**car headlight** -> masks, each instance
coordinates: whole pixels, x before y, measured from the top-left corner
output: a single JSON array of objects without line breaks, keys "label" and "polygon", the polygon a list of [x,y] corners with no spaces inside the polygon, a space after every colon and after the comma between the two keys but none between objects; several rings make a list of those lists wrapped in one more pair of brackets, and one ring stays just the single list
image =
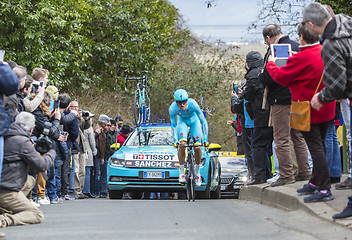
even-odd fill
[{"label": "car headlight", "polygon": [[111,158],[110,161],[111,165],[118,166],[123,166],[124,164],[124,159],[115,158]]},{"label": "car headlight", "polygon": [[239,183],[245,183],[247,181],[248,177],[247,175],[248,175],[247,171],[243,171],[239,173],[238,173],[236,182]]}]

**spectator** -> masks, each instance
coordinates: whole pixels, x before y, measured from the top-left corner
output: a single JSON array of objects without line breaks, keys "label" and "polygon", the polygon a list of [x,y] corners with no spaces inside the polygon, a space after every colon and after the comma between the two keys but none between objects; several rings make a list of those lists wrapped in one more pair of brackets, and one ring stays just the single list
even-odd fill
[{"label": "spectator", "polygon": [[349,99],[342,99],[341,102],[341,113],[342,111],[343,120],[346,124],[345,123],[346,129],[347,141],[349,142],[350,156],[350,165],[349,176],[346,180],[335,185],[335,187],[337,190],[341,190],[352,189],[352,160],[351,156],[352,150],[352,136],[350,126],[348,123],[351,121],[351,116],[350,103]]},{"label": "spectator", "polygon": [[269,74],[266,66],[268,57],[271,55],[270,44],[290,44],[293,51],[299,51],[298,43],[294,41],[290,40],[288,36],[282,34],[280,26],[273,24],[268,24],[263,31],[263,36],[266,43],[269,47],[265,56],[264,67],[263,73],[260,76],[261,83],[268,89],[267,94],[267,99],[270,106],[273,131],[273,137],[275,144],[275,150],[278,160],[280,178],[275,182],[271,183],[271,187],[294,183],[295,179],[293,167],[293,162],[291,152],[290,139],[292,140],[299,168],[299,178],[306,180],[310,177],[310,169],[308,163],[308,155],[304,139],[300,131],[289,128],[289,120],[291,101],[291,94],[289,88],[281,85],[273,80]]},{"label": "spectator", "polygon": [[63,124],[63,128],[64,132],[67,132],[68,136],[67,141],[59,144],[59,149],[57,149],[60,153],[60,157],[63,162],[62,167],[62,171],[61,178],[62,176],[61,185],[62,183],[61,190],[61,196],[66,200],[72,200],[76,199],[69,194],[69,179],[70,171],[71,167],[70,167],[72,159],[72,151],[73,143],[77,138],[79,133],[78,126],[78,122],[77,118],[78,112],[75,110],[69,110],[69,107],[71,100],[68,94],[59,94],[58,99],[60,102],[59,106],[60,108],[62,119],[61,124]]},{"label": "spectator", "polygon": [[117,134],[118,135],[120,133],[122,125],[123,125],[123,120],[121,116],[117,116],[115,119],[115,121],[117,125],[117,130],[116,128]]},{"label": "spectator", "polygon": [[106,142],[106,134],[110,128],[110,118],[103,114],[99,116],[99,127],[96,131],[96,137],[95,135],[96,140],[98,153],[97,154],[95,162],[95,190],[94,194],[102,198],[106,198],[107,196],[107,160],[105,156]]},{"label": "spectator", "polygon": [[[10,111],[10,121],[12,122],[14,121],[14,117],[19,113],[18,110],[18,101],[16,93],[18,92],[19,90],[15,93],[9,96],[8,97],[4,108]],[[25,68],[21,66],[15,66],[17,67],[13,68],[13,72],[15,72],[19,80],[20,84],[20,88],[21,90],[24,86],[27,73]]]},{"label": "spectator", "polygon": [[94,157],[97,153],[96,145],[94,137],[94,133],[92,125],[92,119],[90,119],[96,115],[89,113],[88,111],[88,117],[83,116],[83,118],[86,118],[86,120],[89,120],[89,128],[84,130],[85,142],[87,148],[88,156],[86,159],[85,172],[85,176],[84,187],[82,193],[91,198],[95,198],[96,196],[95,195],[91,193],[91,184],[90,186],[91,180],[91,174],[93,169],[92,168],[94,165],[93,160],[94,162]]},{"label": "spectator", "polygon": [[245,76],[246,81],[246,85],[243,89],[241,96],[248,102],[245,104],[247,113],[254,122],[253,138],[252,143],[252,155],[254,167],[254,176],[253,181],[248,184],[252,185],[264,183],[271,177],[271,160],[270,158],[272,154],[272,127],[269,127],[269,111],[262,108],[263,100],[264,88],[259,79],[259,74],[263,66],[263,59],[261,54],[256,51],[251,51],[246,56],[246,66],[247,72]]},{"label": "spectator", "polygon": [[[28,98],[31,92],[33,80],[28,74],[25,79],[25,83],[22,89],[16,93],[17,99],[17,108],[18,112],[26,111],[25,110],[24,100]],[[44,91],[44,88],[40,89],[43,91]]]},{"label": "spectator", "polygon": [[[273,79],[284,86],[288,86],[292,92],[292,101],[308,101],[312,98],[314,93],[318,86],[318,91],[324,88],[324,84],[319,85],[321,79],[324,65],[320,55],[321,47],[318,41],[320,36],[310,34],[302,23],[298,28],[301,45],[301,51],[289,58],[286,65],[279,68],[275,63],[272,57],[269,60],[267,67],[269,73]],[[303,188],[296,190],[300,195],[311,195],[304,198],[304,202],[309,202],[328,201],[333,199],[330,189],[331,186],[329,172],[324,149],[325,143],[325,137],[329,123],[334,117],[335,111],[335,101],[326,105],[319,111],[312,109],[311,114],[311,130],[308,132],[302,132],[312,157],[313,163],[313,168],[312,175],[308,184],[304,185]],[[304,168],[300,168],[298,174],[309,174]],[[305,162],[300,162],[299,167],[303,163],[309,165]]]},{"label": "spectator", "polygon": [[125,125],[124,124],[121,128],[121,130],[119,134],[116,138],[116,142],[120,144],[121,147],[129,135],[132,131],[130,127],[131,126]]},{"label": "spectator", "polygon": [[[340,103],[336,102],[335,114],[334,119],[329,122],[329,124],[326,135],[325,139],[326,159],[328,164],[330,179],[332,184],[335,183],[339,183],[342,175],[341,160],[339,142],[337,138],[336,131],[339,125],[339,121],[341,113],[340,107]],[[337,122],[337,125],[335,125],[335,122]]]},{"label": "spectator", "polygon": [[[82,193],[82,191],[84,187],[85,180],[85,176],[86,168],[85,170],[86,159],[88,154],[87,149],[86,142],[84,134],[84,130],[89,128],[89,118],[83,118],[82,114],[82,110],[80,110],[78,115],[79,131],[79,135],[77,139],[77,142],[79,146],[79,151],[75,156],[75,174],[74,183],[75,191],[77,195],[75,197],[82,199],[87,198],[87,196]],[[77,101],[74,101],[70,103],[73,105],[77,105],[79,109],[79,105]]]},{"label": "spectator", "polygon": [[[44,97],[42,102],[33,112],[36,121],[35,123],[35,127],[33,131],[33,135],[38,138],[42,134],[45,127],[45,122],[51,122],[52,124],[49,130],[49,136],[52,140],[57,141],[60,136],[60,123],[61,115],[58,110],[50,112],[49,107],[51,103],[51,99],[49,94],[45,92]],[[46,179],[47,181],[46,174],[38,173],[37,178],[37,202],[40,204],[50,204],[50,201],[45,197]],[[56,192],[56,188],[52,188],[48,192],[50,200],[52,200],[57,198]],[[54,169],[52,168],[51,172],[53,173]],[[51,117],[54,117],[52,122]]]},{"label": "spectator", "polygon": [[[233,90],[231,93],[231,110],[233,113],[242,114],[240,121],[242,128],[243,145],[245,154],[247,167],[248,169],[249,177],[248,181],[250,181],[254,179],[254,165],[252,155],[252,137],[254,125],[253,121],[247,113],[245,104],[247,101],[243,99],[242,95],[241,97],[242,89],[246,87],[245,86],[246,82],[245,81],[240,89],[239,87],[239,97]],[[245,63],[245,67],[247,71],[246,65],[247,66]]]},{"label": "spectator", "polygon": [[17,91],[19,90],[20,84],[20,83],[17,76],[12,70],[8,64],[2,61],[0,61],[0,117],[1,115],[0,122],[0,127],[1,125],[0,132],[0,182],[1,180],[1,176],[3,160],[3,156],[4,148],[3,149],[4,140],[3,136],[6,134],[9,127],[10,121],[9,117],[6,113],[4,106],[5,105],[4,100],[4,95],[8,96],[13,94]]},{"label": "spectator", "polygon": [[[303,23],[309,31],[313,34],[321,35],[323,40],[321,55],[324,63],[324,81],[325,87],[319,92],[313,96],[311,103],[312,108],[319,110],[322,106],[337,99],[343,99],[347,98],[352,99],[352,55],[350,54],[352,51],[352,18],[343,14],[339,14],[334,17],[331,16],[324,6],[319,3],[311,3],[306,6],[303,11]],[[352,196],[350,196],[347,207],[340,213],[333,216],[334,219],[352,216]],[[347,123],[351,126],[351,122]]]},{"label": "spectator", "polygon": [[[76,195],[74,187],[75,165],[76,160],[75,162],[74,154],[77,154],[79,151],[79,147],[76,141],[79,135],[79,130],[78,117],[77,119],[79,108],[78,103],[72,104],[70,101],[69,105],[69,109],[64,112],[65,116],[73,111],[77,113],[77,114],[74,120],[68,124],[64,124],[64,131],[67,131],[69,135],[68,136],[67,144],[68,150],[68,154],[70,159],[69,178],[68,177],[69,183],[69,193],[72,195]],[[61,102],[60,100],[60,104],[61,106]]]},{"label": "spectator", "polygon": [[105,158],[107,161],[114,152],[114,150],[111,150],[110,146],[115,143],[116,143],[116,138],[118,134],[117,131],[116,121],[112,119],[110,119],[110,123],[111,125],[109,130],[106,135],[106,145],[105,154]]},{"label": "spectator", "polygon": [[[35,150],[30,135],[34,128],[35,124],[35,119],[33,115],[22,111],[16,118],[15,122],[11,124],[10,129],[6,136],[5,142],[4,161],[1,184],[0,187],[0,207],[5,209],[6,213],[0,215],[0,226],[2,227],[26,224],[40,223],[43,219],[43,213],[28,200],[26,196],[35,182],[34,178],[28,175],[28,169],[31,168],[39,172],[45,172],[52,164],[55,157],[55,151],[52,149],[43,157]],[[29,185],[24,189],[25,183]],[[17,147],[21,145],[21,149]]]}]

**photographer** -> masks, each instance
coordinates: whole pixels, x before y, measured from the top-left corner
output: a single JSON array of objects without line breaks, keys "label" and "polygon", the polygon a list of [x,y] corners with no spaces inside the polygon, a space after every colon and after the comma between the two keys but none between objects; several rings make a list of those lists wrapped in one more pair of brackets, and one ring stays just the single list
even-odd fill
[{"label": "photographer", "polygon": [[[27,193],[34,185],[35,179],[27,174],[29,168],[39,172],[45,172],[52,164],[56,154],[54,149],[50,149],[43,158],[35,149],[33,145],[33,142],[30,136],[35,126],[35,119],[32,114],[25,112],[21,112],[16,118],[15,122],[10,125],[10,129],[5,137],[5,142],[4,161],[2,175],[2,179],[0,185],[0,208],[4,209],[6,213],[0,215],[0,227],[37,223],[40,223],[43,219],[43,213],[26,198]],[[23,188],[25,184],[30,186],[25,193]]]},{"label": "photographer", "polygon": [[[51,102],[51,98],[49,94],[45,92],[43,101],[40,104],[33,112],[33,114],[35,117],[35,127],[33,131],[33,135],[38,139],[42,133],[45,127],[45,123],[51,123],[48,134],[48,137],[54,141],[58,140],[60,136],[60,124],[61,114],[58,109],[56,109],[50,112],[49,109]],[[49,200],[45,196],[46,178],[45,174],[39,173],[37,176],[37,202],[40,204],[50,204]],[[52,197],[56,199],[56,196]]]}]

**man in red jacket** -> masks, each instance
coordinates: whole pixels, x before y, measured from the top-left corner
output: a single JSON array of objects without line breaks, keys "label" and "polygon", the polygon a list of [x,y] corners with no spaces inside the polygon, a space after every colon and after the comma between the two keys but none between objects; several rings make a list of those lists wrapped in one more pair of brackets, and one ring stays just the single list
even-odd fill
[{"label": "man in red jacket", "polygon": [[117,135],[116,140],[117,143],[121,143],[120,144],[121,147],[129,135],[132,131],[131,132],[131,127],[127,125],[123,125],[121,128],[121,130],[119,134]]}]

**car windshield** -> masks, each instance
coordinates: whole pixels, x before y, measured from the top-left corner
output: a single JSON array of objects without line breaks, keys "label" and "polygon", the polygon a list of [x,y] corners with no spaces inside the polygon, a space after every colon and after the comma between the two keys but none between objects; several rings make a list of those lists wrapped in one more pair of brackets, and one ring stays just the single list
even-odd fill
[{"label": "car windshield", "polygon": [[155,146],[168,145],[172,145],[173,143],[173,139],[171,133],[171,129],[164,128],[156,129],[150,128],[152,129],[137,129],[133,132],[131,137],[128,140],[125,145],[128,146]]}]

